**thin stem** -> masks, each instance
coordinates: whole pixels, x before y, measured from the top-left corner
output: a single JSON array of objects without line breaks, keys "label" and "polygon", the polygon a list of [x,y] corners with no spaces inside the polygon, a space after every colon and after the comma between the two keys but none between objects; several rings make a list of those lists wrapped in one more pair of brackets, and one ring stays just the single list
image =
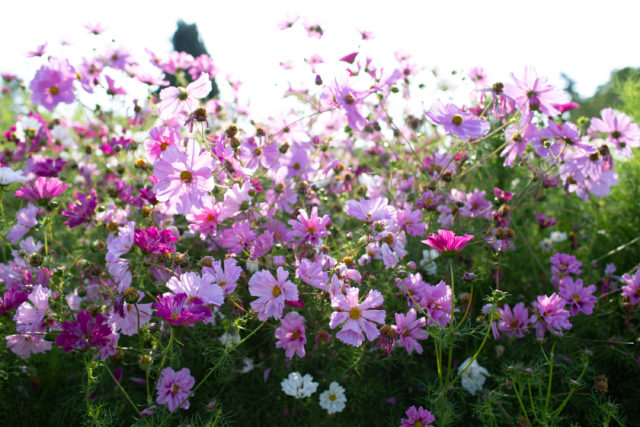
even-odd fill
[{"label": "thin stem", "polygon": [[495,313],[495,305],[494,305],[491,312],[490,321],[487,330],[479,348],[468,363],[465,366],[458,374],[455,378],[452,383],[455,383],[461,376],[470,366],[473,361],[475,360],[482,350],[490,334],[492,326],[494,321]]},{"label": "thin stem", "polygon": [[171,349],[172,345],[174,341],[175,334],[174,329],[175,328],[171,327],[170,332],[170,337],[169,342],[167,346],[164,350],[164,352],[160,367],[160,370],[162,370],[165,364],[166,359],[167,355]]},{"label": "thin stem", "polygon": [[124,395],[128,402],[129,402],[136,412],[138,416],[142,416],[139,410],[136,405],[135,405],[126,391],[122,386],[119,381],[118,382],[110,369],[107,364],[107,363],[102,364],[104,365],[107,371],[113,380]]},{"label": "thin stem", "polygon": [[588,365],[589,364],[585,363],[582,371],[577,381],[577,384],[571,389],[569,393],[561,404],[557,409],[553,411],[552,416],[553,417],[557,417],[562,411],[575,391],[576,391],[579,386],[579,384],[585,373],[588,366]]},{"label": "thin stem", "polygon": [[535,419],[538,424],[540,424],[540,422],[537,416],[537,412],[535,409],[534,403],[532,395],[531,386],[531,380],[529,376],[528,381],[528,389],[529,397],[533,414]]},{"label": "thin stem", "polygon": [[529,420],[525,407],[520,396],[520,392],[517,388],[515,378],[514,381],[512,383],[514,390],[515,390],[517,399],[519,403],[519,405],[523,413],[528,422]]},{"label": "thin stem", "polygon": [[260,325],[239,342],[235,345],[229,348],[217,362],[209,371],[205,376],[193,389],[189,394],[177,407],[181,407],[204,383],[217,369],[231,352],[233,351],[264,326],[264,323],[260,323]]},{"label": "thin stem", "polygon": [[545,417],[546,419],[548,407],[550,399],[551,391],[552,380],[553,368],[553,359],[556,342],[554,342],[552,346],[549,358],[549,374],[548,385],[545,403],[544,410]]},{"label": "thin stem", "polygon": [[456,332],[459,328],[464,322],[469,312],[473,299],[473,289],[474,291],[473,284],[471,287],[469,300],[466,307],[463,317],[454,330]]},{"label": "thin stem", "polygon": [[[454,302],[455,298],[454,285],[454,280],[453,261],[451,257],[449,260],[450,276],[452,292],[451,299],[451,303],[450,322],[449,326],[450,332],[455,332],[454,325]],[[451,371],[452,358],[453,346],[450,342],[449,348],[447,368],[447,373],[446,378],[448,383],[448,381]]]}]

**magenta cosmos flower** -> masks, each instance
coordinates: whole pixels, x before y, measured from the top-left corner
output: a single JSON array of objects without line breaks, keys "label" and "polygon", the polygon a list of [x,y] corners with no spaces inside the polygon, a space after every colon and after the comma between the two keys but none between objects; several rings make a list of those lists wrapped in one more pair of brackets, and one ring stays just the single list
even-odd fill
[{"label": "magenta cosmos flower", "polygon": [[193,140],[188,140],[185,154],[175,145],[169,146],[154,166],[154,174],[158,181],[153,187],[158,201],[167,203],[170,207],[170,211],[182,214],[189,214],[192,208],[202,208],[202,200],[214,187],[215,183],[212,174],[212,158],[210,153],[201,151],[200,145]]},{"label": "magenta cosmos flower", "polygon": [[159,297],[159,301],[151,304],[156,311],[156,315],[164,319],[169,323],[175,326],[184,326],[208,319],[213,315],[208,307],[203,306],[203,301],[197,297],[189,297],[186,293],[181,293],[176,295],[165,295]]},{"label": "magenta cosmos flower", "polygon": [[157,397],[156,402],[160,404],[166,404],[170,412],[175,411],[184,400],[184,402],[180,407],[183,409],[188,409],[190,405],[189,401],[185,399],[191,394],[191,390],[195,383],[194,377],[190,375],[190,371],[187,367],[176,372],[170,366],[162,370],[160,379],[157,388]]},{"label": "magenta cosmos flower", "polygon": [[570,307],[571,316],[576,316],[578,312],[582,312],[587,315],[591,315],[597,299],[593,294],[596,289],[596,285],[591,285],[584,287],[582,279],[576,279],[575,281],[570,276],[559,280],[559,291],[560,295]]},{"label": "magenta cosmos flower", "polygon": [[431,111],[425,112],[425,114],[434,124],[438,124],[444,126],[446,132],[456,136],[467,142],[470,138],[478,138],[487,134],[490,129],[489,121],[477,119],[473,114],[463,112],[462,110],[453,104],[449,104],[443,105],[439,99],[434,105]]},{"label": "magenta cosmos flower", "polygon": [[463,249],[466,245],[474,236],[472,235],[457,236],[452,231],[440,229],[434,234],[427,237],[427,240],[423,240],[422,242],[446,255],[450,255]]},{"label": "magenta cosmos flower", "polygon": [[365,336],[370,342],[379,336],[380,332],[373,322],[383,324],[386,315],[385,310],[374,310],[373,308],[382,306],[383,302],[383,295],[378,291],[372,289],[362,303],[358,303],[359,288],[350,288],[346,290],[346,296],[340,293],[335,296],[331,302],[331,306],[336,310],[331,314],[330,321],[330,328],[334,330],[338,325],[343,324],[342,328],[335,336],[346,344],[356,346],[360,346],[364,340]]},{"label": "magenta cosmos flower", "polygon": [[305,356],[305,352],[304,345],[306,344],[305,325],[305,318],[296,312],[289,312],[281,321],[281,326],[275,329],[275,336],[278,341],[276,343],[276,348],[281,348],[285,349],[286,358],[291,359],[295,353],[301,358]]},{"label": "magenta cosmos flower", "polygon": [[279,266],[276,273],[277,278],[274,278],[270,271],[264,270],[259,271],[252,275],[249,281],[249,291],[252,296],[258,296],[257,300],[251,302],[251,308],[257,312],[259,320],[264,321],[269,317],[281,318],[285,301],[298,301],[298,293],[296,285],[292,282],[287,280],[289,273]]},{"label": "magenta cosmos flower", "polygon": [[429,411],[420,406],[417,410],[415,406],[411,406],[406,412],[405,415],[408,417],[401,419],[401,423],[400,427],[433,427],[433,423],[435,419],[434,415]]},{"label": "magenta cosmos flower", "polygon": [[30,83],[29,87],[32,92],[32,103],[39,104],[52,111],[58,103],[62,102],[70,104],[74,101],[73,84],[76,78],[75,72],[67,60],[62,61],[55,58],[51,58],[48,65],[42,66],[37,72],[34,78]]},{"label": "magenta cosmos flower", "polygon": [[558,294],[554,293],[550,296],[542,295],[537,297],[537,301],[532,303],[535,312],[530,318],[530,323],[535,325],[538,340],[540,341],[544,338],[545,330],[549,330],[553,334],[561,337],[563,329],[571,329],[573,325],[569,322],[570,312],[564,308],[566,303]]},{"label": "magenta cosmos flower", "polygon": [[212,84],[208,74],[202,73],[199,78],[191,83],[185,88],[170,87],[163,89],[160,93],[160,97],[161,101],[158,106],[158,111],[160,116],[163,120],[167,120],[186,112],[188,114],[194,112],[200,105],[199,99],[206,97],[212,89]]},{"label": "magenta cosmos flower", "polygon": [[514,306],[513,311],[507,304],[501,309],[497,309],[500,316],[497,327],[501,331],[505,332],[506,336],[513,337],[523,338],[528,329],[529,321],[529,314],[528,310],[522,301]]},{"label": "magenta cosmos flower", "polygon": [[14,195],[28,201],[37,202],[43,200],[47,201],[60,194],[68,187],[57,178],[38,177],[36,181],[29,186],[20,188]]},{"label": "magenta cosmos flower", "polygon": [[64,331],[56,337],[55,344],[63,348],[64,352],[79,351],[83,351],[93,347],[100,347],[105,346],[109,343],[107,338],[113,332],[106,322],[106,318],[99,314],[93,319],[91,315],[88,311],[78,313],[76,321],[72,322],[66,321],[61,325]]}]

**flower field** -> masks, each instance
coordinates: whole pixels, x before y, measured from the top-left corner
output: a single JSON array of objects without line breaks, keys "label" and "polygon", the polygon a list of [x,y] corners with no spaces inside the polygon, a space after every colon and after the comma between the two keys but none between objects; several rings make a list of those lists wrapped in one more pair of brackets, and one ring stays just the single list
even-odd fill
[{"label": "flower field", "polygon": [[[0,413],[4,425],[287,425],[306,426],[633,425],[640,415],[635,396],[640,375],[637,305],[640,301],[640,159],[636,151],[640,144],[640,83],[632,79],[618,83],[618,104],[604,107],[596,117],[581,116],[578,103],[530,66],[514,70],[506,81],[493,81],[481,67],[446,76],[464,101],[453,100],[446,88],[427,87],[419,75],[424,68],[405,53],[389,64],[362,54],[356,44],[330,58],[305,57],[307,85],[289,85],[268,119],[256,119],[241,96],[242,88],[207,53],[195,57],[185,52],[135,57],[123,45],[85,52],[81,61],[47,55],[45,45],[28,54],[39,66],[33,77],[2,74],[0,176],[0,349]],[[327,61],[339,65],[336,75],[324,74],[316,66]],[[322,27],[304,24],[309,37],[322,38]],[[87,36],[101,38],[101,26],[89,26]],[[302,24],[294,20],[280,24],[283,31]],[[373,35],[362,30],[360,43],[368,43]]]}]

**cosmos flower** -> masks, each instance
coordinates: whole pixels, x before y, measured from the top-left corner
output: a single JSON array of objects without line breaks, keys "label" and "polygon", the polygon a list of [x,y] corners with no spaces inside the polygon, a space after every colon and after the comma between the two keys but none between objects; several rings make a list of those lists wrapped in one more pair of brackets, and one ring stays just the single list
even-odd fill
[{"label": "cosmos flower", "polygon": [[422,242],[437,250],[442,254],[449,255],[461,251],[474,236],[472,235],[457,236],[452,231],[440,229],[434,234],[427,237],[427,240],[423,240]]},{"label": "cosmos flower", "polygon": [[344,388],[334,381],[330,383],[329,389],[321,393],[319,397],[319,403],[322,408],[326,410],[329,415],[343,411],[346,405],[346,401],[347,401]]},{"label": "cosmos flower", "polygon": [[284,393],[298,399],[309,397],[317,390],[318,383],[313,381],[312,375],[306,374],[303,376],[298,372],[291,372],[288,377],[281,382],[281,386]]},{"label": "cosmos flower", "polygon": [[384,324],[385,311],[373,309],[382,305],[384,301],[381,292],[374,290],[370,290],[366,298],[360,304],[358,300],[359,288],[354,287],[346,289],[346,295],[339,293],[332,299],[331,304],[335,311],[331,314],[330,321],[330,328],[334,330],[338,325],[343,324],[342,328],[336,335],[336,337],[347,344],[355,346],[360,346],[364,340],[365,336],[369,341],[373,341],[380,333],[374,322]]},{"label": "cosmos flower", "polygon": [[[184,368],[176,372],[170,366],[162,370],[160,379],[157,388],[157,397],[156,402],[159,404],[166,404],[169,411],[174,412],[183,401],[189,396],[194,385],[195,381],[188,368]],[[188,409],[190,404],[187,399],[180,407],[183,409]]]},{"label": "cosmos flower", "polygon": [[462,110],[453,104],[449,104],[443,105],[439,99],[434,105],[431,111],[424,112],[425,114],[434,124],[438,124],[444,126],[446,132],[456,136],[465,141],[481,137],[487,134],[490,129],[490,125],[488,121],[479,119],[472,114],[463,112]]}]

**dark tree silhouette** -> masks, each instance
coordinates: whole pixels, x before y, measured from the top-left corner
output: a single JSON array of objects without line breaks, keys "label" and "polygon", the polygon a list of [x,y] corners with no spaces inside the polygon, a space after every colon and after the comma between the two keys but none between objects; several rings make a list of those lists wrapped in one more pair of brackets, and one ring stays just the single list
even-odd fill
[{"label": "dark tree silhouette", "polygon": [[[203,54],[209,54],[203,42],[200,37],[197,27],[197,24],[188,24],[181,20],[179,20],[177,24],[177,28],[172,37],[172,42],[174,50],[178,52],[185,52],[191,55],[195,58]],[[206,99],[210,99],[215,97],[219,94],[219,90],[215,80],[212,76],[212,89]],[[174,87],[176,83],[174,76],[166,76],[170,82]],[[192,81],[188,73],[185,77],[188,81]]]}]

